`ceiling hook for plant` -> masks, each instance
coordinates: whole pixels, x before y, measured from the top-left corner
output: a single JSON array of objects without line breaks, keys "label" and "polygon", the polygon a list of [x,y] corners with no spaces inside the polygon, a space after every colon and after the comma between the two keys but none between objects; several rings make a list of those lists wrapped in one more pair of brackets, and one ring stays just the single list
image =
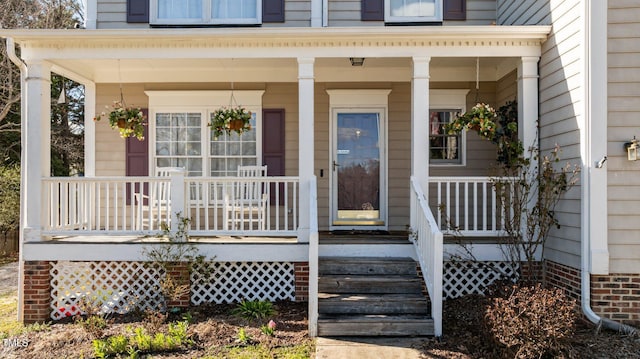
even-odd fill
[{"label": "ceiling hook for plant", "polygon": [[480,74],[480,61],[478,56],[476,59],[476,78],[475,97],[475,103],[478,103],[479,101],[479,90],[480,84],[479,86]]},{"label": "ceiling hook for plant", "polygon": [[119,91],[120,89],[120,103],[123,108],[127,107],[126,106],[126,105],[123,94],[123,87],[122,85],[121,74],[120,59],[117,59],[118,69]]}]

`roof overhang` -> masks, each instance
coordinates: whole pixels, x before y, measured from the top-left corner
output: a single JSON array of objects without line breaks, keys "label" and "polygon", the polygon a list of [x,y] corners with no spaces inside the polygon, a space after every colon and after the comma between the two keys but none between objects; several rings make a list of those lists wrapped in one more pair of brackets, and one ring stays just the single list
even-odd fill
[{"label": "roof overhang", "polygon": [[[0,36],[12,38],[21,48],[21,55],[24,60],[46,60],[59,69],[68,69],[96,82],[112,82],[119,76],[114,76],[116,65],[129,74],[124,81],[155,81],[151,76],[135,75],[153,69],[167,73],[179,68],[184,72],[191,65],[192,69],[210,71],[211,66],[221,68],[216,79],[230,68],[229,60],[249,72],[252,66],[259,75],[265,66],[287,67],[292,73],[287,78],[296,79],[296,58],[310,57],[317,59],[317,64],[342,58],[359,57],[378,59],[378,63],[388,66],[405,67],[412,57],[451,58],[465,58],[470,61],[476,58],[517,58],[525,56],[540,56],[542,43],[548,38],[551,26],[459,26],[427,27],[409,26],[403,27],[296,28],[214,28],[83,30],[0,30]],[[186,81],[192,81],[199,76],[174,75]],[[161,81],[177,81],[168,74]],[[369,61],[366,65],[375,65],[375,61]]]}]

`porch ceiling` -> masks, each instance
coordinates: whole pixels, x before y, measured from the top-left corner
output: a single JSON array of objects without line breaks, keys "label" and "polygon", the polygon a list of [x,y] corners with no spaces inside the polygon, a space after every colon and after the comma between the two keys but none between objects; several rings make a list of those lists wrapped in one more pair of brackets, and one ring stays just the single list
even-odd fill
[{"label": "porch ceiling", "polygon": [[[0,36],[13,38],[21,47],[22,56],[26,61],[45,60],[55,65],[53,70],[64,75],[74,74],[97,83],[122,82],[217,82],[225,81],[296,82],[298,76],[297,57],[316,57],[316,81],[409,81],[412,72],[411,57],[431,57],[432,81],[459,79],[475,80],[475,57],[482,57],[481,79],[494,81],[501,68],[513,68],[513,61],[504,59],[540,55],[540,46],[551,29],[547,26],[449,26],[444,27],[417,27],[297,28],[179,29],[111,30],[0,30]],[[358,68],[349,66],[348,57],[367,57],[364,67]]]},{"label": "porch ceiling", "polygon": [[[297,82],[298,74],[296,59],[289,58],[283,59],[263,58],[261,59],[125,59],[121,60],[109,59],[84,59],[50,60],[55,65],[54,72],[58,69],[72,69],[76,73],[97,83],[189,83],[234,82]],[[366,58],[364,66],[360,67],[351,66],[348,58],[325,58],[317,59],[315,64],[316,82],[360,82],[411,81],[412,63],[411,58]],[[435,57],[430,61],[431,81],[475,81],[476,58],[465,58]],[[515,68],[517,58],[482,58],[481,63],[480,81],[495,81],[505,72]]]}]

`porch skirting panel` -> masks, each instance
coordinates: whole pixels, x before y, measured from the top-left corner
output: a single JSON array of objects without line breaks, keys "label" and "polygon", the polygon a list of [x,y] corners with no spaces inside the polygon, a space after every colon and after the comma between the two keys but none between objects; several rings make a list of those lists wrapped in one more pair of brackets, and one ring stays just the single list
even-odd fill
[{"label": "porch skirting panel", "polygon": [[[26,287],[24,300],[25,322],[43,321],[50,319],[56,320],[86,312],[88,308],[104,313],[124,314],[133,310],[164,310],[168,307],[183,307],[211,303],[236,303],[244,299],[273,301],[284,300],[306,301],[308,297],[308,262],[229,262],[213,261],[191,267],[187,262],[172,263],[165,267],[146,262],[132,261],[27,261],[25,265],[25,281]],[[161,292],[162,282],[168,272],[178,285],[186,285],[191,289],[187,295],[165,302]]]},{"label": "porch skirting panel", "polygon": [[443,297],[446,299],[454,299],[469,294],[483,294],[486,288],[498,280],[506,278],[511,278],[517,274],[518,268],[513,268],[508,262],[500,261],[465,261],[449,261],[444,263],[443,272]]}]

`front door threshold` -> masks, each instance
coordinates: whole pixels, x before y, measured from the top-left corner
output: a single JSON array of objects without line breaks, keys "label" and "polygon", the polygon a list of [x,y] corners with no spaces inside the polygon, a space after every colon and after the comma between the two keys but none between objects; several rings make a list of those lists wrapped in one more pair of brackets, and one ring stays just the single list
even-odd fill
[{"label": "front door threshold", "polygon": [[384,226],[385,222],[381,220],[337,220],[333,222],[334,227],[335,226]]}]

